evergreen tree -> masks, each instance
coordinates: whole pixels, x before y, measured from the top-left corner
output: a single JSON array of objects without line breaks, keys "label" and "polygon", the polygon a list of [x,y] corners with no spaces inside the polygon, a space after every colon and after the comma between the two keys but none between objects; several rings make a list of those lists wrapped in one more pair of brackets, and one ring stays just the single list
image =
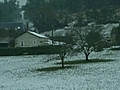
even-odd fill
[{"label": "evergreen tree", "polygon": [[[0,13],[1,19],[0,17],[0,22],[9,22],[20,21],[21,17],[20,11],[21,11],[19,7],[19,3],[18,5],[17,0],[4,0],[4,3],[0,3]],[[16,5],[16,3],[17,3],[17,4]]]},{"label": "evergreen tree", "polygon": [[46,3],[49,3],[44,0],[38,0],[40,1],[36,0],[38,1],[28,0],[27,3],[23,8],[25,11],[24,16],[25,14],[25,19],[29,19],[32,23],[33,22],[35,27],[41,32],[48,31],[53,29],[57,29],[60,25],[58,19],[57,20],[57,15],[49,5]]}]

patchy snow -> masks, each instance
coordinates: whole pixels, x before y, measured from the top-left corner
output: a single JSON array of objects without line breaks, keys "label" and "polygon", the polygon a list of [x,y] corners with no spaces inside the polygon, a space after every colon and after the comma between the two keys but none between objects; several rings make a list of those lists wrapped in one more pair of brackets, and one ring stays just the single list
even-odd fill
[{"label": "patchy snow", "polygon": [[[120,51],[111,51],[106,49],[105,51],[99,52],[93,52],[90,56],[90,58],[109,59],[115,60],[116,61],[106,62],[93,63],[83,64],[73,64],[74,67],[69,69],[59,70],[52,72],[38,72],[34,70],[41,68],[56,66],[60,66],[58,65],[56,65],[55,62],[60,62],[56,60],[47,62],[46,62],[49,57],[50,59],[50,55],[42,55],[14,56],[1,56],[0,59],[0,90],[119,90],[120,88],[120,59],[119,54],[120,56]],[[65,59],[67,60],[79,60],[79,59],[83,60],[84,58],[83,54],[79,54],[78,56],[74,56],[70,58]]]},{"label": "patchy snow", "polygon": [[119,23],[113,24],[115,23],[110,23],[103,25],[103,29],[102,33],[107,37],[110,37],[110,34],[112,30],[114,27],[118,27],[119,25]]},{"label": "patchy snow", "polygon": [[[61,29],[56,29],[58,30],[53,30],[53,35],[56,36],[65,36],[67,32],[68,34],[69,30]],[[44,35],[52,36],[52,31],[48,31],[40,34]]]},{"label": "patchy snow", "polygon": [[62,45],[66,43],[62,42],[56,41],[51,42],[53,41],[49,39],[48,42],[45,42],[46,44],[51,45]]},{"label": "patchy snow", "polygon": [[[102,25],[101,23],[102,28],[102,32],[101,33],[106,37],[110,37],[111,30],[115,27],[118,27],[119,25],[119,23],[107,23],[109,24],[104,24]],[[68,33],[71,32],[72,29],[74,24],[77,22],[75,21],[71,23],[70,22],[69,26],[66,27],[62,29],[58,29],[53,31],[53,35],[56,36],[65,36],[67,32]],[[40,34],[44,35],[52,36],[52,31],[48,31]],[[93,22],[88,24],[89,26],[96,23]],[[84,29],[87,27],[82,27]]]}]

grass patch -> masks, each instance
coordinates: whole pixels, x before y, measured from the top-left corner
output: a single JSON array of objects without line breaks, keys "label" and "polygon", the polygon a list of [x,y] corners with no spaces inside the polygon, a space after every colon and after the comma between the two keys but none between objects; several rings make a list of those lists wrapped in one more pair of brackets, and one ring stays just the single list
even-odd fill
[{"label": "grass patch", "polygon": [[65,66],[65,68],[63,68],[60,66],[56,66],[54,67],[41,68],[35,70],[37,71],[46,71],[47,72],[60,70],[72,68],[72,66]]},{"label": "grass patch", "polygon": [[[92,59],[88,61],[84,60],[80,60],[70,61],[65,61],[64,64],[83,64],[94,63],[107,62],[113,61],[115,60],[105,59]],[[55,63],[58,64],[62,64],[60,63]]]}]

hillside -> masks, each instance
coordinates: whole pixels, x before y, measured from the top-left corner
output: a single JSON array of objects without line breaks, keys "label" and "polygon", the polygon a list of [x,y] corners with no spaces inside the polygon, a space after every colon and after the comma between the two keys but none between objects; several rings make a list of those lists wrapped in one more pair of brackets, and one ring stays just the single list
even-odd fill
[{"label": "hillside", "polygon": [[[119,25],[119,23],[108,23],[106,24],[101,24],[102,28],[102,34],[106,37],[110,37],[111,30],[115,27],[118,27]],[[66,36],[67,33],[71,32],[71,31],[73,27],[73,25],[71,25],[71,26],[60,29],[53,30],[53,36]],[[47,31],[43,33],[41,33],[41,34],[49,36],[52,36],[52,31]],[[85,26],[84,25],[84,27],[85,27]]]},{"label": "hillside", "polygon": [[25,19],[26,19],[30,20],[39,31],[40,33],[48,31],[54,30],[68,26],[68,24],[76,20],[79,22],[74,26],[79,26],[79,27],[88,25],[88,23],[95,22],[98,24],[116,23],[119,23],[120,19],[120,2],[117,0],[97,0],[98,1],[94,0],[90,1],[91,0],[60,0],[62,1],[56,0],[41,0],[34,2],[34,0],[31,0],[27,2],[25,6],[21,9],[25,11],[24,16],[25,14]]}]

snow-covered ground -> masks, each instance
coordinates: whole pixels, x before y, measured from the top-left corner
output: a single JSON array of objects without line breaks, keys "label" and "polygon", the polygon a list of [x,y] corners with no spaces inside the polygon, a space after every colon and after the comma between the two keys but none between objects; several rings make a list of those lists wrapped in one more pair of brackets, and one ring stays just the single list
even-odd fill
[{"label": "snow-covered ground", "polygon": [[[106,50],[104,51],[90,54],[90,58],[109,59],[114,60],[116,61],[104,62],[95,63],[79,64],[74,64],[71,66],[75,66],[75,67],[67,69],[54,71],[52,72],[39,72],[34,70],[47,67],[57,66],[61,66],[60,65],[56,65],[55,62],[60,62],[56,60],[47,62],[46,61],[47,59],[51,57],[51,56],[40,55],[20,56],[0,56],[0,90],[120,90],[120,59],[119,54],[120,56],[120,51],[114,51]],[[74,56],[70,58],[65,59],[67,60],[83,60],[84,56],[81,54],[78,56]]]}]

